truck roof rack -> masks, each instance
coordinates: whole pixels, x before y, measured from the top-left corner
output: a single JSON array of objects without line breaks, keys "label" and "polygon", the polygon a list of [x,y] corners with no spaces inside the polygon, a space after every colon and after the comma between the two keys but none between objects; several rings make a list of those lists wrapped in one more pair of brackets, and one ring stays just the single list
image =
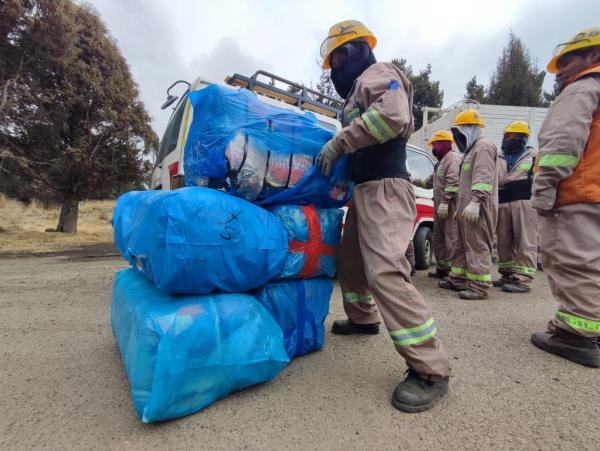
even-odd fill
[{"label": "truck roof rack", "polygon": [[[247,77],[236,73],[232,76],[225,77],[225,82],[230,85],[248,89],[259,94],[296,106],[302,109],[307,110],[340,120],[341,118],[341,105],[340,101],[334,98],[323,94],[317,91],[262,70],[260,70],[250,77]],[[277,82],[287,86],[287,90],[279,88],[274,84]],[[268,78],[270,82],[259,81],[259,75]],[[328,104],[323,102],[328,100]]]}]

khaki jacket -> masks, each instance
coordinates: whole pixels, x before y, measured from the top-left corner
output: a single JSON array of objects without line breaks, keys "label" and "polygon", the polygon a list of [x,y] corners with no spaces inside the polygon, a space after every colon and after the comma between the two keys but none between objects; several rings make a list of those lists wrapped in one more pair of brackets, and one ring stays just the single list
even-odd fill
[{"label": "khaki jacket", "polygon": [[556,206],[584,202],[600,202],[600,69],[591,69],[589,74],[582,74],[566,87],[562,91],[548,110],[538,136],[540,148],[537,171],[534,180],[532,202],[533,206],[545,210],[549,210]]},{"label": "khaki jacket", "polygon": [[508,171],[506,159],[501,155],[498,162],[498,182],[500,191],[504,186],[505,184],[516,181],[527,179],[530,175],[530,171],[532,171],[535,160],[535,152],[533,148],[529,147],[523,154],[512,168],[510,172]]},{"label": "khaki jacket", "polygon": [[348,154],[369,146],[383,143],[397,137],[408,139],[414,129],[411,107],[413,98],[413,89],[409,80],[397,67],[390,63],[376,63],[367,68],[356,81],[344,105],[342,115],[342,124],[343,128],[332,141],[334,149]]},{"label": "khaki jacket", "polygon": [[458,188],[461,157],[458,153],[451,151],[440,161],[435,165],[434,172],[429,178],[421,181],[421,186],[426,189],[433,189],[433,197],[435,209],[443,201],[449,203],[458,195]]},{"label": "khaki jacket", "polygon": [[459,186],[457,210],[457,214],[461,215],[464,210],[474,197],[481,203],[483,209],[487,204],[491,210],[497,210],[498,198],[498,175],[497,168],[498,154],[496,146],[488,139],[480,137],[467,152],[464,156],[461,164]]}]

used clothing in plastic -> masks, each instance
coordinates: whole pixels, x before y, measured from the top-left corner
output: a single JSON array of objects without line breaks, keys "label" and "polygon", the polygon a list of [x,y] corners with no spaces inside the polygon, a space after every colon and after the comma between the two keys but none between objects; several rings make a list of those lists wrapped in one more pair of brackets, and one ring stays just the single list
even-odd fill
[{"label": "used clothing in plastic", "polygon": [[189,94],[189,99],[193,107],[193,115],[184,150],[185,182],[187,186],[205,186],[223,190],[231,194],[262,205],[285,204],[311,204],[325,208],[342,206],[350,199],[352,186],[346,157],[336,165],[332,177],[326,178],[314,165],[320,149],[333,136],[333,132],[323,127],[311,112],[301,113],[268,105],[256,98],[256,94],[245,89],[238,90],[218,85],[210,85],[203,89]]},{"label": "used clothing in plastic", "polygon": [[327,209],[318,209],[313,206],[284,205],[269,208],[269,211],[280,219],[288,234],[288,246],[289,252],[284,261],[283,267],[277,278],[309,278],[326,275],[330,277],[334,277],[336,270],[335,257],[337,248],[339,245],[343,218],[344,214],[343,210],[337,208]]},{"label": "used clothing in plastic", "polygon": [[284,343],[288,356],[294,358],[321,349],[324,343],[324,322],[329,310],[329,304],[333,289],[333,281],[327,278],[313,278],[315,279],[271,282],[267,285],[251,292],[257,299],[271,314],[283,331]]},{"label": "used clothing in plastic", "polygon": [[160,289],[173,293],[188,293],[203,294],[215,291],[230,292],[244,292],[262,285],[280,274],[288,249],[288,237],[279,220],[269,212],[246,201],[212,189],[194,187],[168,191],[129,192],[119,198],[114,213],[115,242],[122,256],[138,269]]},{"label": "used clothing in plastic", "polygon": [[234,391],[273,379],[289,361],[283,346],[282,332],[271,316],[252,296],[243,294],[223,294],[196,296],[173,296],[157,289],[135,270],[129,269],[118,273],[114,284],[111,316],[113,333],[117,341],[130,385],[135,411],[144,423],[172,419],[196,412]]}]

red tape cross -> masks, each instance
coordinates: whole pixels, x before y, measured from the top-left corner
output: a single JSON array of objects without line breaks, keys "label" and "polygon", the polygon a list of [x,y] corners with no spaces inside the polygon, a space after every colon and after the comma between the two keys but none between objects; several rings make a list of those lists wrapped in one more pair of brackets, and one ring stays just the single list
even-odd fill
[{"label": "red tape cross", "polygon": [[303,267],[299,274],[299,278],[311,278],[318,270],[321,256],[335,256],[336,251],[335,246],[324,244],[321,231],[321,225],[317,210],[314,206],[300,206],[307,220],[308,228],[308,242],[289,241],[288,252],[301,253],[306,253],[306,258]]}]

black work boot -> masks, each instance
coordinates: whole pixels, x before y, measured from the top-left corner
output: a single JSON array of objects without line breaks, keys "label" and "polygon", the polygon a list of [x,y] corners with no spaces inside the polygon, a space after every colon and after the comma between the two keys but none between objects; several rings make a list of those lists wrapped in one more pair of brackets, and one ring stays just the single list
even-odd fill
[{"label": "black work boot", "polygon": [[442,280],[438,283],[438,287],[445,289],[456,291],[459,291],[450,281],[446,280]]},{"label": "black work boot", "polygon": [[531,291],[531,288],[522,285],[518,285],[514,283],[507,283],[503,285],[502,285],[501,289],[506,292],[513,293],[527,293]]},{"label": "black work boot", "polygon": [[531,342],[540,349],[549,353],[560,356],[582,365],[593,367],[600,367],[600,349],[597,340],[581,337],[560,329],[556,333],[540,332],[534,333],[531,337]]},{"label": "black work boot", "polygon": [[458,293],[458,294],[461,299],[470,300],[481,300],[489,298],[487,293],[480,293],[470,289],[466,289],[468,290],[463,290]]},{"label": "black work boot", "polygon": [[436,271],[433,271],[428,273],[428,277],[432,278],[443,279],[447,276],[448,276],[448,271],[440,270],[441,269],[436,269]]},{"label": "black work boot", "polygon": [[348,320],[336,320],[333,324],[331,329],[332,333],[342,335],[364,334],[369,335],[377,335],[379,332],[380,326],[379,328],[380,323],[379,322],[372,324],[357,324],[352,322]]},{"label": "black work boot", "polygon": [[426,380],[413,371],[409,369],[407,378],[395,388],[392,399],[393,406],[404,412],[414,413],[427,410],[434,406],[439,399],[448,391],[449,378],[448,377],[436,382]]},{"label": "black work boot", "polygon": [[506,284],[509,283],[513,282],[512,281],[509,277],[502,276],[501,278],[493,281],[492,284],[495,287],[501,287]]},{"label": "black work boot", "polygon": [[410,275],[413,276],[414,276],[418,273],[417,272],[414,266],[411,266],[411,271]]}]

